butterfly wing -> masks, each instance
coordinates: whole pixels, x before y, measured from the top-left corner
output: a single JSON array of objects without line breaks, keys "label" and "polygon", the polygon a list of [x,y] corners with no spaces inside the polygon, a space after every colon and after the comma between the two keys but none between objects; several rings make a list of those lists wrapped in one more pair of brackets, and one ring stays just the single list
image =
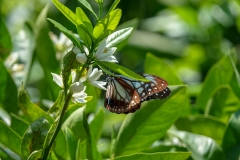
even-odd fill
[{"label": "butterfly wing", "polygon": [[139,109],[141,104],[139,95],[135,89],[125,81],[121,78],[117,77],[109,77],[108,82],[106,95],[105,104],[104,103],[105,108],[112,112],[117,113],[130,113],[134,112],[138,109]]},{"label": "butterfly wing", "polygon": [[147,74],[142,74],[143,77],[150,80],[150,82],[145,82],[133,80],[129,78],[119,75],[117,76],[119,77],[109,77],[106,95],[105,103],[105,107],[110,111],[116,113],[132,113],[136,111],[136,110],[140,108],[142,102],[147,101],[151,99],[163,99],[169,96],[171,93],[170,89],[167,87],[168,83],[163,79],[159,77],[153,75]]}]

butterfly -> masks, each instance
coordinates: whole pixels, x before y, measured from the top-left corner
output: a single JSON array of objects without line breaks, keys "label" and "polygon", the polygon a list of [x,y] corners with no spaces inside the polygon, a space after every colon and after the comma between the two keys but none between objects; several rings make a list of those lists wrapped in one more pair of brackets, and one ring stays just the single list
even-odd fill
[{"label": "butterfly", "polygon": [[106,96],[104,104],[105,108],[110,111],[116,113],[125,113],[125,114],[129,113],[133,113],[140,108],[142,102],[147,101],[151,99],[163,99],[169,96],[171,93],[170,89],[168,87],[168,82],[163,79],[157,76],[152,75],[148,74],[142,74],[140,75],[144,77],[149,80],[151,81],[149,82],[144,82],[131,79],[127,77],[121,75],[109,76],[107,79],[107,87]]}]

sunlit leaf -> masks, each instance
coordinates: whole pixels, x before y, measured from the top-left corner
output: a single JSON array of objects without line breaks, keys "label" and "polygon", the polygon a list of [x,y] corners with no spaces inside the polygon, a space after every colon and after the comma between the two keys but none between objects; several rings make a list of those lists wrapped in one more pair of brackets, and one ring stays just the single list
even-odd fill
[{"label": "sunlit leaf", "polygon": [[112,33],[116,28],[118,24],[121,17],[122,13],[120,9],[116,9],[112,11],[107,15],[107,16],[100,20],[98,22],[94,28],[93,31],[93,36],[95,40],[95,43],[97,43],[99,42],[106,37]]},{"label": "sunlit leaf", "polygon": [[90,4],[85,0],[77,0],[86,7],[89,11],[93,13],[93,14],[96,18],[97,20],[97,16],[93,10]]},{"label": "sunlit leaf", "polygon": [[195,159],[204,159],[213,160],[220,159],[224,159],[225,156],[223,152],[221,147],[212,139],[208,137],[195,134],[189,132],[179,131],[174,131],[172,130],[168,132],[172,135],[173,135],[178,138],[185,144],[187,148],[192,154],[191,156]]},{"label": "sunlit leaf", "polygon": [[52,107],[49,109],[48,114],[49,115],[55,119],[60,115],[60,112],[63,106],[64,102],[64,93],[62,90],[59,94],[58,98],[57,99],[54,103]]},{"label": "sunlit leaf", "polygon": [[149,80],[130,70],[120,65],[114,63],[108,62],[98,62],[100,61],[96,62],[100,67],[103,66],[106,68],[108,68],[114,72],[122,75],[132,79],[145,82],[149,82]]},{"label": "sunlit leaf", "polygon": [[229,159],[234,160],[238,160],[240,156],[240,111],[235,112],[237,113],[232,114],[231,119],[230,117],[229,123],[226,129],[223,140],[222,146],[224,151],[226,155],[226,158]]},{"label": "sunlit leaf", "polygon": [[43,150],[41,149],[39,150],[37,150],[31,153],[27,160],[34,160],[41,159],[43,154]]},{"label": "sunlit leaf", "polygon": [[115,0],[112,5],[108,12],[108,15],[111,11],[115,10],[115,9],[120,1],[121,0]]},{"label": "sunlit leaf", "polygon": [[76,10],[76,15],[83,23],[84,24],[79,24],[75,27],[77,27],[78,34],[79,34],[82,41],[86,44],[88,48],[90,48],[92,44],[92,41],[91,36],[93,31],[93,27],[91,22],[86,15],[83,10],[79,7],[77,7]]},{"label": "sunlit leaf", "polygon": [[117,144],[116,145],[117,141],[116,143],[117,135],[116,131],[114,127],[115,126],[112,126],[112,130],[111,141],[110,154],[110,158],[113,159],[114,159],[116,150],[116,146]]},{"label": "sunlit leaf", "polygon": [[11,123],[11,118],[9,114],[3,109],[1,103],[0,105],[0,119],[5,122],[9,127]]},{"label": "sunlit leaf", "polygon": [[160,153],[140,153],[129,155],[118,157],[113,160],[127,160],[131,159],[144,160],[150,160],[154,159],[165,160],[185,160],[192,154],[188,152],[183,153],[185,152],[166,153],[162,152],[164,153],[158,152]]},{"label": "sunlit leaf", "polygon": [[77,25],[81,23],[81,22],[75,14],[68,8],[60,2],[57,0],[52,0],[52,1],[54,4],[59,10],[59,11],[63,12],[61,13],[65,15],[64,16],[70,20],[74,25]]},{"label": "sunlit leaf", "polygon": [[0,126],[1,130],[0,135],[0,143],[4,145],[19,155],[21,155],[21,148],[20,150],[21,142],[21,137],[14,131],[8,126],[3,122],[0,119]]},{"label": "sunlit leaf", "polygon": [[106,44],[107,44],[106,47],[116,47],[130,36],[133,30],[133,28],[129,27],[130,28],[125,28],[115,32],[111,34],[107,37]]},{"label": "sunlit leaf", "polygon": [[146,57],[144,65],[144,72],[147,73],[162,77],[164,79],[171,85],[175,85],[182,84],[182,83],[176,72],[176,71],[159,58],[150,53],[149,52],[146,56]]},{"label": "sunlit leaf", "polygon": [[163,100],[156,100],[145,103],[143,105],[140,109],[133,114],[128,114],[123,123],[119,131],[117,138],[117,146],[115,156],[126,155],[131,154],[142,151],[151,145],[155,141],[161,138],[175,121],[179,117],[182,105],[184,101],[186,90],[186,86],[173,86],[169,88],[171,89],[172,93],[167,99]]},{"label": "sunlit leaf", "polygon": [[49,129],[49,122],[43,117],[40,118],[36,120],[32,123],[31,124],[24,135],[22,139],[21,146],[21,150],[23,159],[27,159],[30,154],[35,151],[43,148],[43,144],[47,135],[47,133]]}]

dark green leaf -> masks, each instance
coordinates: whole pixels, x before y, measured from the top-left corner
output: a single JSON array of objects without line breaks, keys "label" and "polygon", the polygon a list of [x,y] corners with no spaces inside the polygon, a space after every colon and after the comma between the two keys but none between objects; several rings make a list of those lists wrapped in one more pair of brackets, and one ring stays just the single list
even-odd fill
[{"label": "dark green leaf", "polygon": [[21,155],[21,148],[20,150],[21,143],[21,137],[14,131],[8,126],[3,122],[0,119],[0,130],[1,128],[0,137],[0,143],[4,145],[19,155]]},{"label": "dark green leaf", "polygon": [[89,125],[92,135],[93,133],[93,137],[97,143],[97,141],[98,141],[101,135],[101,133],[104,121],[105,116],[104,112],[102,108],[100,108],[100,110],[95,114],[94,118]]},{"label": "dark green leaf", "polygon": [[180,118],[177,120],[175,124],[178,130],[182,130],[198,134],[206,136],[212,138],[219,144],[223,143],[222,142],[222,140],[226,126],[225,124],[218,119],[214,117],[208,116],[199,115],[197,116],[190,116],[186,118]]},{"label": "dark green leaf", "polygon": [[49,129],[50,128],[49,123],[44,117],[42,117],[36,120],[32,123],[31,124],[24,135],[22,139],[21,146],[21,150],[23,159],[27,159],[32,152],[36,151],[43,148],[43,144],[47,135],[47,133]]},{"label": "dark green leaf", "polygon": [[213,91],[212,95],[208,101],[207,106],[205,111],[205,115],[211,115],[219,118],[226,122],[227,122],[231,114],[235,112],[239,109],[240,109],[240,102],[239,98],[235,95],[233,91],[229,85],[220,85]]},{"label": "dark green leaf", "polygon": [[118,73],[122,75],[132,79],[135,80],[146,82],[149,82],[149,80],[143,77],[138,74],[137,74],[130,70],[124,67],[114,63],[108,62],[98,62],[100,61],[96,62],[100,67],[103,66],[110,69],[111,70],[116,73]]},{"label": "dark green leaf", "polygon": [[64,103],[64,93],[62,90],[59,94],[58,98],[57,99],[51,108],[49,109],[48,114],[49,115],[55,119],[60,115],[61,110]]},{"label": "dark green leaf", "polygon": [[130,36],[133,30],[133,28],[129,27],[130,28],[125,28],[115,32],[109,35],[106,41],[107,47],[116,47]]},{"label": "dark green leaf", "polygon": [[49,122],[53,122],[52,118],[48,116],[46,112],[44,111],[38,106],[29,100],[29,99],[23,85],[22,85],[19,90],[18,95],[18,102],[20,107],[27,118],[28,122],[31,123],[40,117],[46,117]]},{"label": "dark green leaf", "polygon": [[205,159],[209,160],[224,159],[225,156],[223,152],[221,147],[212,139],[208,137],[195,134],[189,132],[179,131],[172,131],[174,130],[168,132],[172,135],[173,135],[181,140],[187,147],[188,151],[192,152],[192,157],[197,160],[203,160]]},{"label": "dark green leaf", "polygon": [[42,83],[43,83],[44,87],[41,88],[42,97],[46,99],[54,100],[57,99],[60,89],[54,82],[52,79],[51,71],[53,73],[58,73],[60,72],[59,67],[59,63],[56,58],[56,52],[52,42],[49,36],[49,29],[47,19],[48,6],[46,6],[41,12],[38,17],[35,24],[36,24],[35,30],[36,36],[36,53],[38,60],[40,63],[44,72],[44,79]]},{"label": "dark green leaf", "polygon": [[98,22],[94,28],[93,31],[93,35],[96,44],[109,35],[115,30],[118,24],[121,17],[122,13],[120,9],[114,9],[116,10],[111,11],[108,15],[99,21]]},{"label": "dark green leaf", "polygon": [[20,117],[14,114],[11,114],[11,128],[17,133],[21,136],[23,136],[28,127],[30,123],[27,122],[27,121]]},{"label": "dark green leaf", "polygon": [[117,143],[116,145],[117,134],[115,129],[113,125],[112,127],[112,131],[111,140],[110,155],[110,159],[113,160],[115,156],[116,148]]},{"label": "dark green leaf", "polygon": [[224,151],[225,151],[226,157],[228,159],[234,160],[238,160],[240,157],[240,111],[235,112],[237,113],[232,114],[231,119],[230,117],[229,123],[226,129],[223,140],[222,146]]},{"label": "dark green leaf", "polygon": [[3,59],[5,59],[9,54],[12,48],[12,44],[10,35],[8,30],[2,17],[0,17],[0,57]]},{"label": "dark green leaf", "polygon": [[65,127],[65,135],[67,143],[69,156],[70,158],[70,160],[76,160],[76,154],[77,156],[76,152],[77,144],[77,140],[74,135],[72,131],[67,127]]},{"label": "dark green leaf", "polygon": [[185,152],[168,153],[162,153],[158,152],[160,153],[139,153],[131,155],[123,156],[115,158],[114,160],[128,160],[132,159],[141,160],[152,160],[156,159],[161,160],[185,160],[192,154],[188,152],[183,153]]},{"label": "dark green leaf", "polygon": [[93,14],[96,18],[97,20],[97,16],[93,10],[90,4],[85,0],[77,0],[86,7],[89,11],[93,13]]},{"label": "dark green leaf", "polygon": [[219,85],[228,84],[230,84],[233,74],[233,69],[230,56],[232,55],[227,55],[220,59],[209,71],[204,81],[203,87],[198,98],[198,105],[200,109],[205,110],[207,106],[208,100],[210,99],[211,95],[214,91]]},{"label": "dark green leaf", "polygon": [[49,18],[47,19],[55,25],[55,27],[56,27],[67,37],[72,41],[74,45],[76,45],[80,50],[84,50],[83,49],[82,45],[81,45],[79,40],[78,39],[72,32],[68,30],[63,26],[59,23]]},{"label": "dark green leaf", "polygon": [[157,100],[151,101],[144,103],[140,110],[136,111],[136,113],[132,114],[128,114],[123,123],[119,131],[117,139],[117,146],[115,156],[131,154],[142,151],[151,145],[155,141],[162,137],[169,128],[176,120],[180,114],[181,108],[185,98],[186,86],[173,86],[169,88],[171,89],[172,93],[167,99],[163,100]]},{"label": "dark green leaf", "polygon": [[146,56],[145,62],[144,65],[144,72],[147,73],[162,77],[163,79],[167,80],[167,82],[171,85],[175,85],[182,84],[182,83],[176,72],[176,71],[159,58],[150,53],[149,52]]}]

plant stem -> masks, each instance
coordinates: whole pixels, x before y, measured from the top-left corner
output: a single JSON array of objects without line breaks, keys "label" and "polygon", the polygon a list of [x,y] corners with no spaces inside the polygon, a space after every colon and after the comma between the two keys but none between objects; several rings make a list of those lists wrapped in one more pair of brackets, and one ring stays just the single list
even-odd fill
[{"label": "plant stem", "polygon": [[[73,94],[72,92],[69,92],[66,97],[63,107],[60,114],[59,119],[57,123],[57,125],[52,137],[51,138],[49,142],[47,147],[45,148],[43,158],[41,159],[46,160],[47,160],[52,146],[57,136],[59,131],[61,130],[62,122],[66,109],[67,111],[68,106]],[[77,75],[74,81],[75,82],[77,82],[81,76],[88,63],[89,62],[85,63]]]}]

